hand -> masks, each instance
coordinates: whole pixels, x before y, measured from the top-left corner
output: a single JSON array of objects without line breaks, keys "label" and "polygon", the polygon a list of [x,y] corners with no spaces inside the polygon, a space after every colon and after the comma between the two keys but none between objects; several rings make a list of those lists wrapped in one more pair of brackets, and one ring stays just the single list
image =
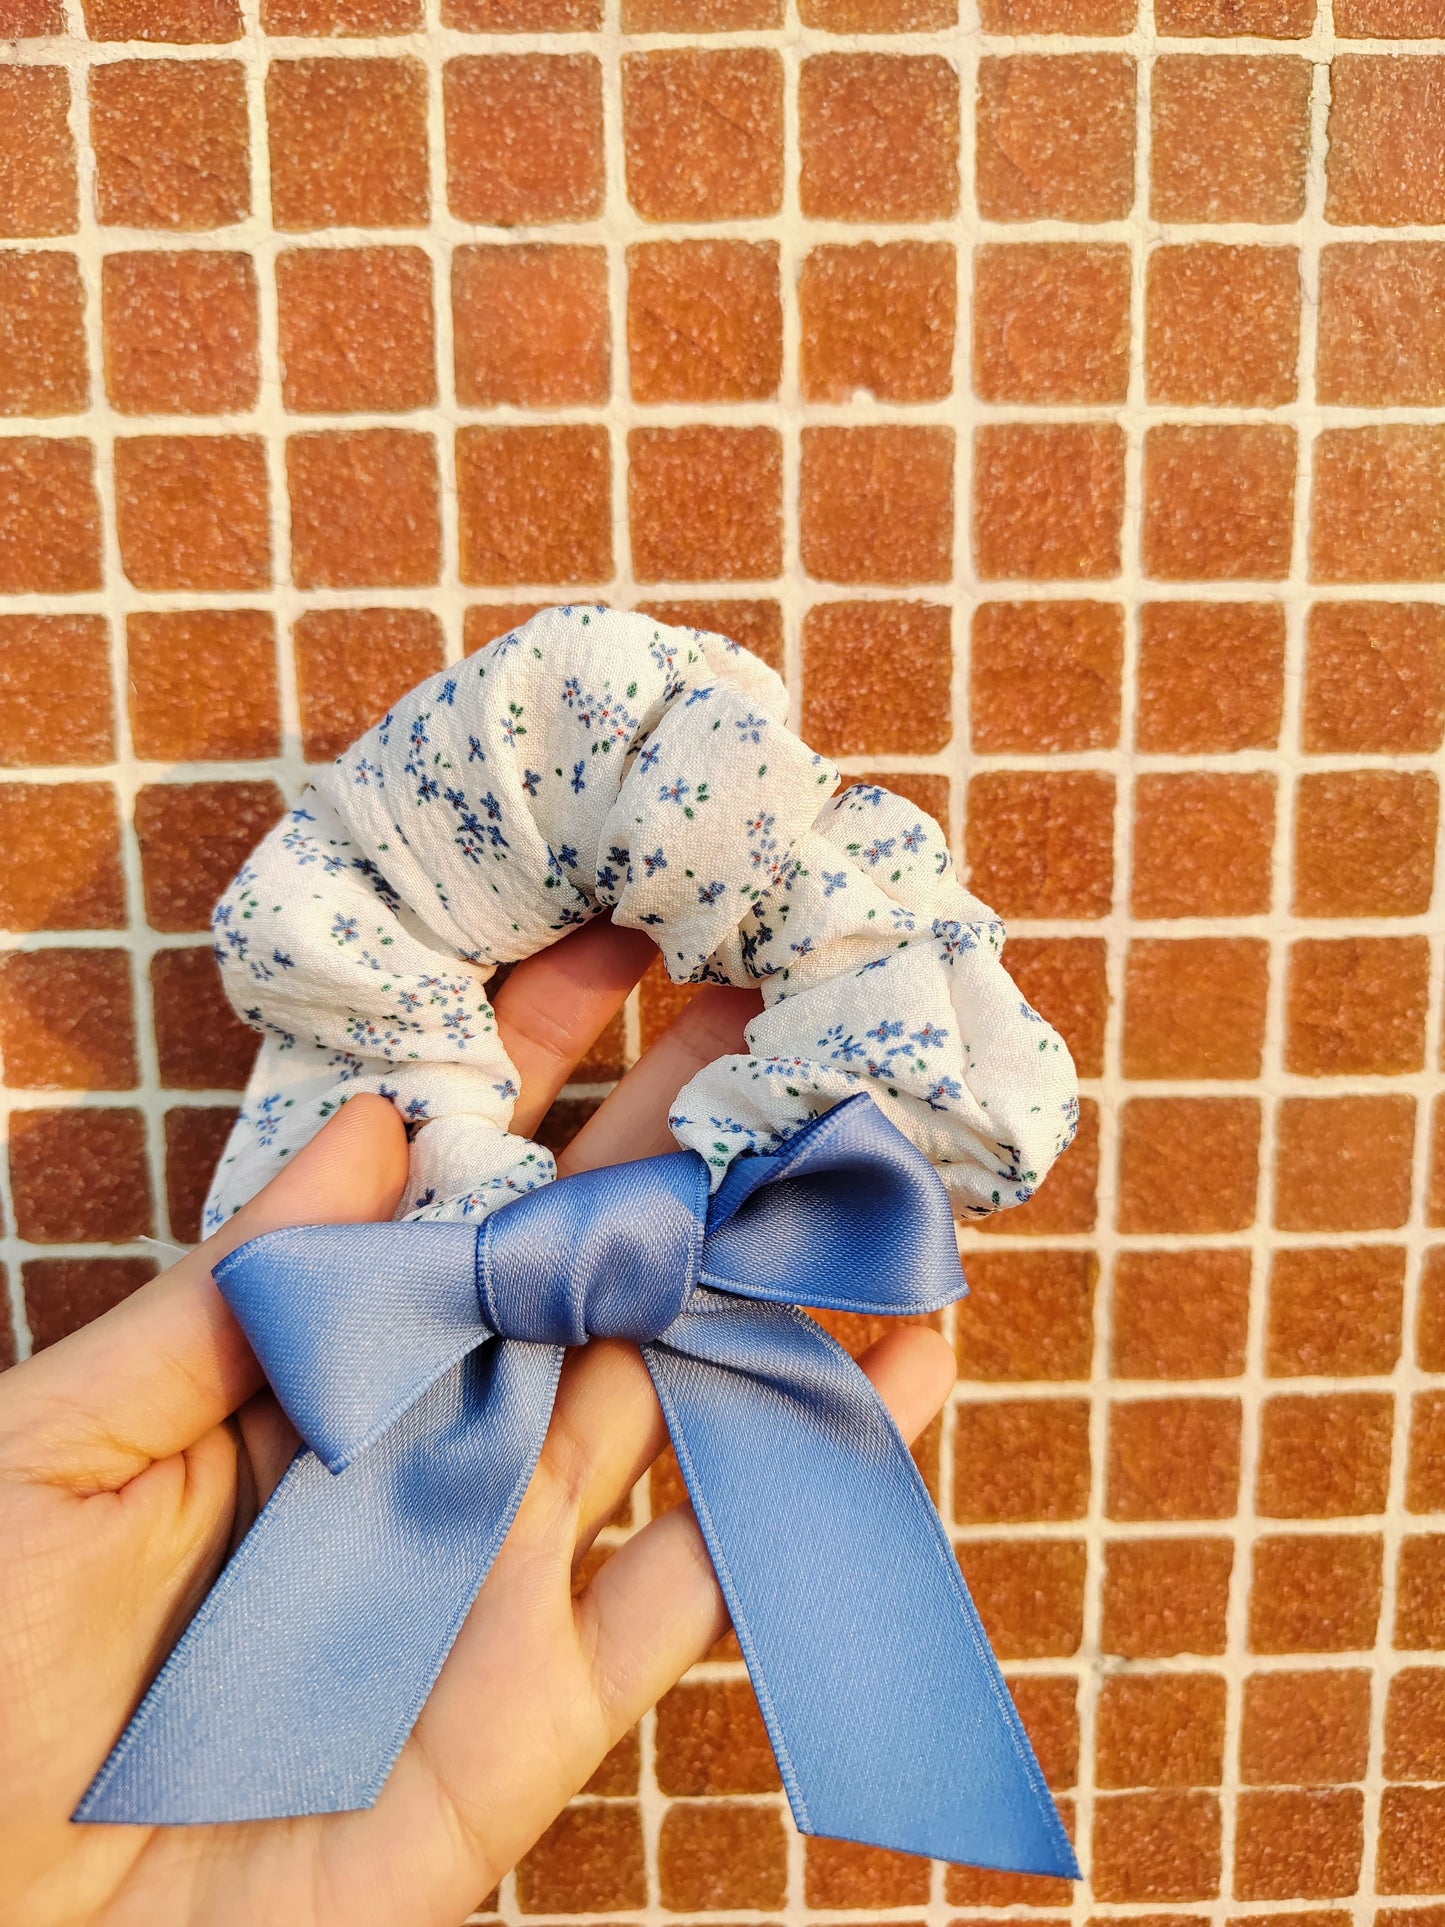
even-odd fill
[{"label": "hand", "polygon": [[[596,1341],[568,1356],[540,1465],[502,1551],[380,1798],[372,1810],[291,1821],[182,1828],[71,1826],[68,1816],[165,1657],[290,1460],[297,1442],[209,1273],[218,1257],[261,1231],[291,1224],[390,1218],[403,1185],[407,1153],[403,1126],[389,1102],[359,1095],[219,1234],[102,1318],[0,1379],[0,1915],[14,1927],[98,1921],[164,1927],[177,1922],[454,1926],[516,1861],[631,1726],[726,1630],[726,1611],[690,1508],[668,1512],[640,1529],[573,1597],[573,1571],[668,1439],[640,1354],[622,1341]],[[523,1083],[512,1128],[528,1135],[655,953],[644,937],[599,924],[515,968],[494,998],[503,1036]],[[741,1028],[759,1006],[750,992],[705,988],[609,1097],[559,1162],[563,1174],[676,1148],[665,1125],[670,1099],[701,1064],[741,1046]],[[862,1362],[909,1437],[939,1410],[953,1378],[949,1348],[932,1330],[897,1327]]]}]

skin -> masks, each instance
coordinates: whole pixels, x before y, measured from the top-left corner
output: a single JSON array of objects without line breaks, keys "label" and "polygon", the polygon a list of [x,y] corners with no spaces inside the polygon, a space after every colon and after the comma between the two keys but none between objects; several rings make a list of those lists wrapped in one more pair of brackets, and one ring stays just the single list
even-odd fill
[{"label": "skin", "polygon": [[[665,1513],[633,1536],[574,1598],[574,1569],[666,1441],[662,1417],[638,1351],[622,1341],[597,1341],[569,1354],[540,1466],[493,1571],[375,1808],[273,1823],[171,1829],[72,1825],[67,1816],[228,1556],[288,1464],[297,1442],[209,1274],[218,1257],[261,1231],[291,1224],[390,1219],[403,1185],[408,1148],[398,1114],[385,1100],[359,1095],[220,1233],[106,1315],[0,1380],[0,1817],[0,1916],[14,1927],[100,1922],[139,1927],[272,1921],[452,1927],[512,1867],[625,1732],[726,1630],[726,1612],[690,1509]],[[494,998],[502,1034],[523,1082],[512,1129],[530,1135],[570,1073],[656,953],[642,936],[597,923],[513,970]],[[703,1062],[742,1047],[742,1027],[760,1006],[752,993],[706,988],[644,1056],[560,1160],[563,1174],[676,1148],[665,1123],[671,1097]],[[949,1347],[929,1329],[897,1328],[861,1362],[909,1438],[943,1405],[954,1375]]]}]

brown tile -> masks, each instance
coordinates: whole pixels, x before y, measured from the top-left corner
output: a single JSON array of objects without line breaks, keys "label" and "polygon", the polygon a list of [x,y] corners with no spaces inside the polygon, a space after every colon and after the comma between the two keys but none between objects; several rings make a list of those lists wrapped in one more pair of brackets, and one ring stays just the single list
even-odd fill
[{"label": "brown tile", "polygon": [[0,205],[0,238],[27,237],[74,233],[79,225],[75,151],[68,121],[69,78],[62,66],[10,67],[0,71]]},{"label": "brown tile", "polygon": [[1374,1643],[1381,1602],[1382,1541],[1374,1534],[1264,1535],[1255,1541],[1249,1609],[1248,1650],[1263,1653],[1316,1653],[1370,1649]]},{"label": "brown tile", "polygon": [[1177,1397],[1113,1402],[1110,1408],[1106,1512],[1111,1519],[1164,1521],[1233,1517],[1237,1507],[1240,1466],[1241,1406],[1237,1399]]},{"label": "brown tile", "polygon": [[1348,1897],[1357,1892],[1363,1847],[1363,1797],[1359,1789],[1244,1791],[1238,1800],[1233,1893],[1240,1900],[1318,1899]]},{"label": "brown tile", "polygon": [[55,1258],[27,1260],[22,1266],[24,1297],[33,1350],[39,1351],[81,1327],[122,1301],[156,1274],[157,1266],[148,1258]]},{"label": "brown tile", "polygon": [[1261,1409],[1259,1457],[1255,1500],[1257,1513],[1268,1518],[1318,1518],[1372,1514],[1385,1510],[1389,1476],[1394,1399],[1385,1393],[1334,1393],[1312,1396],[1275,1396],[1265,1400]]},{"label": "brown tile", "polygon": [[1282,223],[1298,220],[1304,211],[1309,134],[1310,64],[1297,57],[1177,54],[1160,56],[1152,72],[1151,214],[1157,221]]},{"label": "brown tile", "polygon": [[972,626],[970,707],[973,749],[987,753],[1070,751],[1111,747],[1118,742],[1123,644],[1123,610],[1115,603],[1051,600],[1016,603],[984,602],[976,608]]},{"label": "brown tile", "polygon": [[1004,771],[975,776],[969,784],[966,846],[970,886],[1003,917],[1096,917],[1108,914],[1112,902],[1114,785],[1112,777],[1093,771],[1042,772]]},{"label": "brown tile", "polygon": [[1315,752],[1430,753],[1440,748],[1445,725],[1445,610],[1429,603],[1351,601],[1315,604],[1309,612],[1302,735],[1304,749]]},{"label": "brown tile", "polygon": [[121,949],[48,949],[12,952],[0,961],[0,1041],[7,1087],[23,1089],[130,1090],[139,1082],[130,953]]},{"label": "brown tile", "polygon": [[1064,1037],[1080,1077],[1102,1076],[1105,1028],[1110,997],[1106,977],[1107,947],[1101,938],[1012,938],[1005,947],[1005,965],[1026,1000]]},{"label": "brown tile", "polygon": [[1031,1675],[1015,1677],[1008,1681],[1009,1689],[1050,1788],[1071,1788],[1078,1780],[1080,1741],[1078,1680],[1069,1675]]},{"label": "brown tile", "polygon": [[960,1374],[966,1379],[989,1381],[1022,1380],[1083,1380],[1089,1376],[1093,1350],[1093,1305],[1098,1273],[1098,1258],[1084,1250],[968,1252],[965,1266],[971,1292],[957,1312],[957,1355]]},{"label": "brown tile", "polygon": [[649,221],[709,221],[746,219],[776,214],[781,209],[783,188],[783,63],[777,50],[754,47],[711,49],[693,47],[624,55],[622,66],[622,104],[627,192],[631,205]]},{"label": "brown tile", "polygon": [[1445,182],[1436,94],[1445,70],[1445,58],[1372,54],[1342,54],[1331,61],[1331,102],[1327,135],[1326,220],[1336,224],[1405,225],[1445,222]]},{"label": "brown tile", "polygon": [[463,645],[465,654],[470,655],[505,634],[521,626],[534,615],[550,605],[543,603],[519,604],[480,604],[469,606],[463,613]]},{"label": "brown tile", "polygon": [[201,1240],[203,1207],[210,1183],[238,1113],[235,1107],[182,1106],[169,1109],[164,1118],[165,1152],[165,1186],[168,1228],[171,1238],[188,1245]]},{"label": "brown tile", "polygon": [[1223,1775],[1226,1701],[1225,1677],[1215,1672],[1115,1674],[1102,1682],[1096,1717],[1096,1784],[1107,1789],[1219,1786]]},{"label": "brown tile", "polygon": [[1408,1452],[1405,1503],[1407,1511],[1421,1514],[1445,1511],[1445,1395],[1437,1391],[1417,1394],[1411,1401],[1411,1426]]},{"label": "brown tile", "polygon": [[1301,39],[1309,37],[1315,22],[1315,0],[1163,0],[1156,12],[1157,31],[1164,36],[1187,38],[1233,38],[1243,36],[1277,39]]},{"label": "brown tile", "polygon": [[1399,1247],[1373,1245],[1350,1248],[1334,1246],[1282,1249],[1272,1253],[1265,1344],[1265,1370],[1273,1377],[1382,1375],[1392,1371],[1400,1355],[1405,1258]]},{"label": "brown tile", "polygon": [[684,427],[633,429],[628,436],[628,508],[634,572],[639,581],[729,581],[774,577],[782,568],[782,437],[773,427],[732,428],[699,424]]},{"label": "brown tile", "polygon": [[1285,618],[1281,603],[1209,602],[1190,600],[1145,603],[1141,608],[1137,700],[1137,747],[1144,751],[1189,754],[1272,747],[1278,742],[1283,707]]},{"label": "brown tile", "polygon": [[119,439],[114,450],[117,528],[122,566],[129,581],[141,590],[239,591],[268,588],[271,580],[269,490],[264,442],[259,436],[146,436]]},{"label": "brown tile", "polygon": [[604,177],[601,67],[594,54],[533,54],[466,56],[448,61],[444,69],[448,204],[459,220],[484,225],[526,226],[593,219],[603,211]]},{"label": "brown tile", "polygon": [[10,1115],[9,1164],[17,1235],[33,1243],[125,1242],[154,1231],[144,1118],[139,1110],[124,1107],[16,1110]]},{"label": "brown tile", "polygon": [[1240,1250],[1191,1250],[1121,1251],[1115,1259],[1111,1321],[1111,1371],[1118,1378],[1183,1380],[1238,1377],[1244,1370],[1250,1293],[1250,1253]]},{"label": "brown tile", "polygon": [[90,73],[90,137],[95,157],[97,217],[105,225],[190,231],[218,229],[244,220],[251,212],[249,133],[244,69],[238,61],[144,59],[95,66]]},{"label": "brown tile", "polygon": [[452,294],[457,394],[463,406],[488,407],[502,404],[539,408],[605,402],[610,391],[610,351],[605,250],[599,247],[525,245],[460,247],[453,254]]},{"label": "brown tile", "polygon": [[1264,938],[1139,939],[1130,942],[1126,962],[1123,1056],[1124,1076],[1137,1079],[1255,1078],[1261,1073],[1269,974],[1269,950]]},{"label": "brown tile", "polygon": [[1136,783],[1131,907],[1135,916],[1162,919],[1198,916],[1228,917],[1263,914],[1270,907],[1276,780],[1272,774],[1162,773],[1141,774]]},{"label": "brown tile", "polygon": [[[1445,1788],[1389,1787],[1382,1793],[1376,1883],[1378,1892],[1437,1896],[1445,1887]],[[1412,1919],[1436,1911],[1428,1908],[1412,1910]]]},{"label": "brown tile", "polygon": [[426,586],[437,581],[441,565],[440,490],[435,439],[430,433],[389,428],[324,431],[289,436],[286,445],[293,579],[302,588]]},{"label": "brown tile", "polygon": [[637,604],[638,611],[670,625],[696,628],[705,632],[721,634],[742,645],[782,674],[784,646],[781,604],[770,599],[720,598],[682,601],[647,601]]},{"label": "brown tile", "polygon": [[409,247],[283,249],[277,256],[276,273],[283,401],[288,410],[305,413],[399,412],[433,405],[437,394],[434,346],[435,319],[431,263],[422,249]]},{"label": "brown tile", "polygon": [[[801,730],[806,741],[827,756],[929,752],[941,750],[950,739],[951,613],[947,605],[905,601],[819,603],[807,611],[802,626],[803,693]],[[900,688],[909,691],[906,707],[897,701]]]},{"label": "brown tile", "polygon": [[848,1841],[813,1837],[805,1841],[804,1896],[807,1906],[831,1909],[855,1908],[870,1909],[927,1905],[930,1897],[930,1862],[920,1857]]},{"label": "brown tile", "polygon": [[1150,427],[1145,435],[1142,551],[1145,573],[1161,580],[1273,579],[1287,576],[1290,567],[1297,447],[1294,429],[1276,424],[1171,425]]},{"label": "brown tile", "polygon": [[77,258],[69,253],[46,251],[0,251],[0,415],[53,416],[83,412],[89,405],[90,386],[84,329],[85,295]]},{"label": "brown tile", "polygon": [[1226,1651],[1226,1619],[1234,1547],[1229,1539],[1192,1538],[1174,1539],[1132,1539],[1107,1541],[1101,1642],[1105,1652],[1131,1659],[1171,1657],[1183,1654],[1217,1655]]},{"label": "brown tile", "polygon": [[1219,1893],[1221,1842],[1220,1801],[1212,1794],[1189,1791],[1114,1794],[1100,1799],[1095,1806],[1091,1882],[1095,1898],[1108,1902],[1199,1900],[1211,1898]]},{"label": "brown tile", "polygon": [[840,34],[936,32],[955,26],[958,19],[958,0],[800,0],[799,17],[804,26]]},{"label": "brown tile", "polygon": [[1276,1167],[1275,1222],[1282,1229],[1304,1231],[1348,1231],[1403,1226],[1410,1209],[1412,1152],[1415,1128],[1415,1099],[1402,1094],[1359,1095],[1326,1098],[1285,1098],[1279,1107]]},{"label": "brown tile", "polygon": [[673,1805],[664,1812],[657,1849],[659,1883],[663,1907],[677,1912],[748,1908],[780,1908],[785,1902],[787,1883],[787,1841],[778,1809],[719,1801],[696,1805]]},{"label": "brown tile", "polygon": [[238,0],[83,0],[86,32],[92,42],[133,41],[173,44],[217,44],[234,42],[242,37],[243,27]]},{"label": "brown tile", "polygon": [[[1041,1908],[1068,1908],[1073,1898],[1073,1886],[1067,1879],[994,1870],[966,1865],[951,1865],[945,1867],[944,1896],[950,1904],[973,1908],[986,1907],[1016,1909],[1022,1906]],[[1055,1803],[1066,1832],[1073,1838],[1075,1827],[1074,1803],[1062,1798]],[[1025,1927],[1043,1927],[1054,1915],[1019,1916],[1016,1912],[1002,1918],[1022,1919]],[[963,1927],[963,1922],[953,1922],[950,1927]],[[971,1921],[978,1920],[977,1914],[965,1918]],[[997,1920],[991,1927],[1001,1927]]]},{"label": "brown tile", "polygon": [[160,1084],[175,1090],[243,1090],[261,1038],[238,1019],[223,990],[216,960],[209,946],[160,949],[151,960],[151,987]]},{"label": "brown tile", "polygon": [[797,278],[801,321],[801,389],[805,400],[846,402],[862,391],[883,402],[941,401],[951,392],[957,294],[955,249],[947,242],[915,241],[815,247],[807,254]]},{"label": "brown tile", "polygon": [[312,58],[273,61],[266,77],[266,106],[269,135],[272,216],[277,229],[295,232],[337,227],[402,228],[425,226],[430,212],[427,153],[427,86],[424,66],[416,58]]},{"label": "brown tile", "polygon": [[1082,1637],[1086,1552],[1083,1542],[1036,1537],[1029,1539],[966,1542],[956,1548],[968,1587],[998,1658],[1003,1660],[1070,1656],[1078,1650]]},{"label": "brown tile", "polygon": [[782,0],[622,0],[622,30],[627,35],[659,32],[700,34],[781,28],[785,22]]},{"label": "brown tile", "polygon": [[278,755],[281,744],[274,622],[267,610],[203,610],[128,615],[126,633],[133,750],[138,759],[163,761],[245,760]]},{"label": "brown tile", "polygon": [[108,622],[99,615],[0,615],[0,767],[108,762],[115,753]]},{"label": "brown tile", "polygon": [[635,1802],[606,1801],[567,1806],[518,1863],[516,1872],[517,1904],[522,1913],[618,1912],[645,1907],[647,1895],[645,1852],[639,1810]]},{"label": "brown tile", "polygon": [[1445,1535],[1420,1535],[1405,1537],[1400,1546],[1397,1573],[1394,1645],[1403,1650],[1445,1649]]},{"label": "brown tile", "polygon": [[959,1523],[1002,1523],[1080,1519],[1088,1511],[1090,1475],[1089,1406],[1087,1400],[1028,1398],[961,1403],[954,1412],[955,1457],[961,1473],[955,1489],[954,1514]]},{"label": "brown tile", "polygon": [[1370,407],[1429,406],[1445,401],[1445,345],[1431,320],[1445,300],[1445,247],[1438,243],[1379,241],[1330,245],[1321,250],[1317,393],[1322,402]]},{"label": "brown tile", "polygon": [[[734,240],[694,240],[637,244],[628,249],[627,318],[631,390],[640,402],[688,401],[718,402],[768,399],[777,394],[782,364],[782,318],[777,243]],[[599,282],[600,304],[605,307],[605,267]]]},{"label": "brown tile", "polygon": [[1134,200],[1135,62],[1127,55],[1103,52],[1054,55],[1021,54],[981,59],[978,72],[976,187],[978,211],[988,221],[1057,220],[1089,223],[1127,217]]},{"label": "brown tile", "polygon": [[94,476],[94,450],[90,441],[19,436],[0,440],[0,594],[72,594],[102,587],[100,515]]},{"label": "brown tile", "polygon": [[111,254],[102,263],[105,386],[112,406],[123,414],[221,414],[247,411],[255,406],[260,387],[258,290],[252,257],[235,251],[172,251]]},{"label": "brown tile", "polygon": [[1122,244],[1047,243],[982,244],[974,251],[973,378],[975,393],[985,401],[1031,403],[1123,402],[1127,395],[1131,299],[1129,251]]},{"label": "brown tile", "polygon": [[987,424],[975,431],[972,531],[976,565],[982,578],[1107,579],[1120,574],[1124,496],[1124,436],[1117,424],[1100,422],[1012,423]]},{"label": "brown tile", "polygon": [[952,567],[954,433],[948,426],[894,425],[802,428],[801,533],[802,565],[812,578],[846,583],[940,583],[950,579]]},{"label": "brown tile", "polygon": [[1311,517],[1310,572],[1313,580],[1331,582],[1435,581],[1445,572],[1445,428],[1432,424],[1377,425],[1323,431],[1316,440]]},{"label": "brown tile", "polygon": [[457,484],[461,523],[461,577],[467,584],[500,585],[529,582],[565,584],[606,580],[612,573],[609,439],[602,424],[459,429],[456,442]]},{"label": "brown tile", "polygon": [[1344,38],[1437,38],[1445,36],[1445,19],[1438,0],[1342,0],[1334,15],[1335,33]]},{"label": "brown tile", "polygon": [[1025,1201],[977,1222],[977,1229],[984,1234],[1012,1236],[1051,1236],[1092,1231],[1097,1221],[1098,1203],[1100,1106],[1094,1098],[1080,1098],[1076,1134],[1067,1152],[1046,1176],[1035,1193]]},{"label": "brown tile", "polygon": [[864,786],[881,786],[913,803],[918,810],[928,815],[940,826],[947,825],[950,807],[950,783],[947,777],[922,772],[893,770],[884,772],[862,772],[856,780]]},{"label": "brown tile", "polygon": [[[1297,397],[1301,304],[1298,251],[1293,248],[1194,244],[1156,248],[1149,256],[1146,307],[1145,361],[1147,394],[1150,402],[1192,406],[1276,407]],[[1221,313],[1230,314],[1230,353],[1220,354],[1216,322]]]},{"label": "brown tile", "polygon": [[66,31],[64,9],[58,0],[5,0],[0,7],[0,35],[11,40],[46,37],[62,34]]},{"label": "brown tile", "polygon": [[1134,1097],[1123,1104],[1120,1129],[1118,1227],[1125,1232],[1215,1233],[1248,1229],[1255,1221],[1261,1122],[1258,1101],[1243,1097]]},{"label": "brown tile", "polygon": [[[634,1728],[610,1750],[581,1791],[609,1798],[637,1794],[640,1788],[641,1754],[638,1730]],[[629,1497],[619,1514],[614,1515],[614,1523],[632,1524]],[[494,1901],[491,1907],[477,1910],[496,1913],[500,1910]]]},{"label": "brown tile", "polygon": [[1248,1785],[1343,1782],[1362,1779],[1367,1769],[1372,1681],[1366,1670],[1311,1670],[1298,1672],[1260,1672],[1245,1680],[1240,1748],[1240,1774]]},{"label": "brown tile", "polygon": [[17,932],[51,929],[117,929],[125,924],[125,889],[120,862],[120,831],[115,790],[109,783],[73,782],[41,786],[18,782],[0,783],[0,929]]},{"label": "brown tile", "polygon": [[669,1797],[767,1793],[780,1789],[781,1781],[764,1722],[750,1680],[691,1680],[673,1688],[658,1704],[656,1716],[656,1776],[659,1790]]},{"label": "brown tile", "polygon": [[1304,916],[1362,917],[1422,914],[1430,905],[1438,808],[1438,784],[1431,773],[1376,769],[1303,775],[1297,789],[1294,914]]},{"label": "brown tile", "polygon": [[[1422,1272],[1416,1334],[1417,1359],[1421,1369],[1433,1372],[1445,1372],[1445,1246],[1435,1246],[1425,1252]],[[1437,1108],[1437,1147],[1440,1142],[1440,1127]],[[1433,1223],[1438,1214],[1431,1214]]]},{"label": "brown tile", "polygon": [[370,37],[421,30],[426,16],[422,0],[261,0],[261,22],[264,33],[276,36]]},{"label": "brown tile", "polygon": [[434,614],[422,610],[375,608],[306,611],[298,619],[294,630],[297,684],[304,754],[309,762],[326,761],[339,755],[378,721],[401,695],[444,665],[444,645],[440,623]]},{"label": "brown tile", "polygon": [[1388,1779],[1445,1781],[1445,1668],[1433,1666],[1404,1668],[1390,1680],[1385,1719],[1383,1767]]},{"label": "brown tile", "polygon": [[135,802],[135,830],[140,849],[147,920],[153,929],[168,932],[206,930],[216,901],[255,846],[284,812],[282,793],[270,782],[212,782],[188,784],[153,784],[140,788]]},{"label": "brown tile", "polygon": [[1428,939],[1420,938],[1348,938],[1330,941],[1305,940],[1290,945],[1287,995],[1285,1064],[1288,1070],[1308,1075],[1397,1074],[1424,1069],[1425,1021],[1430,963]]},{"label": "brown tile", "polygon": [[807,219],[879,222],[938,221],[955,215],[959,202],[959,76],[953,64],[942,56],[862,52],[817,54],[803,60],[799,83],[800,161],[799,191],[802,213]]}]

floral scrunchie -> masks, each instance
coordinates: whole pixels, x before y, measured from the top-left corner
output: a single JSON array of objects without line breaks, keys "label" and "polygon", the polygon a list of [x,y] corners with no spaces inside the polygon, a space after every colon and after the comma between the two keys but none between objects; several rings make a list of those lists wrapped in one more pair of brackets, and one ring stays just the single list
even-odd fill
[{"label": "floral scrunchie", "polygon": [[760,987],[767,1007],[747,1028],[748,1053],[710,1063],[679,1093],[669,1125],[721,1175],[739,1153],[773,1148],[810,1118],[864,1088],[936,1165],[959,1210],[977,1216],[1027,1199],[1073,1135],[1078,1111],[1073,1065],[1061,1040],[1025,1001],[1001,965],[1003,926],[956,878],[942,830],[908,801],[875,785],[836,791],[840,773],[785,728],[786,690],[771,669],[727,639],[602,608],[551,609],[415,689],[324,773],[256,850],[217,907],[212,928],[229,998],[266,1037],[206,1205],[207,1232],[225,1221],[357,1090],[390,1097],[412,1129],[409,1182],[398,1217],[476,1218],[556,1176],[549,1152],[507,1131],[518,1086],[483,988],[495,967],[530,956],[601,911],[654,936],[672,979]]}]

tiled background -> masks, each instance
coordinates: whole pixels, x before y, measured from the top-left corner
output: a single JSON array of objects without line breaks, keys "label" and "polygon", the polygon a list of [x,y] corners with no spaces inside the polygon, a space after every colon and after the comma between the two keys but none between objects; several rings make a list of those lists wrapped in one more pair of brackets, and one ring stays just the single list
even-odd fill
[{"label": "tiled background", "polygon": [[[44,1344],[151,1273],[148,1233],[187,1240],[252,1047],[222,1005],[203,930],[212,897],[287,797],[399,689],[543,603],[585,593],[729,629],[785,668],[805,733],[856,772],[879,772],[947,820],[976,888],[1009,919],[1017,977],[1073,1044],[1086,1090],[1081,1141],[1035,1203],[967,1237],[974,1296],[954,1320],[962,1386],[923,1456],[1090,1876],[1078,1889],[913,1863],[793,1835],[736,1652],[726,1646],[649,1719],[484,1910],[531,1921],[1147,1920],[1443,1927],[1445,1884],[1445,1248],[1445,1156],[1436,1104],[1442,1035],[1436,760],[1445,709],[1445,2],[1103,0],[865,0],[605,0],[323,0],[72,0],[0,0],[0,271],[0,1017],[10,1144],[0,1184],[14,1344]],[[597,1097],[670,1006],[655,984],[595,1053],[560,1128]],[[632,1517],[676,1496],[661,1472]]]}]

